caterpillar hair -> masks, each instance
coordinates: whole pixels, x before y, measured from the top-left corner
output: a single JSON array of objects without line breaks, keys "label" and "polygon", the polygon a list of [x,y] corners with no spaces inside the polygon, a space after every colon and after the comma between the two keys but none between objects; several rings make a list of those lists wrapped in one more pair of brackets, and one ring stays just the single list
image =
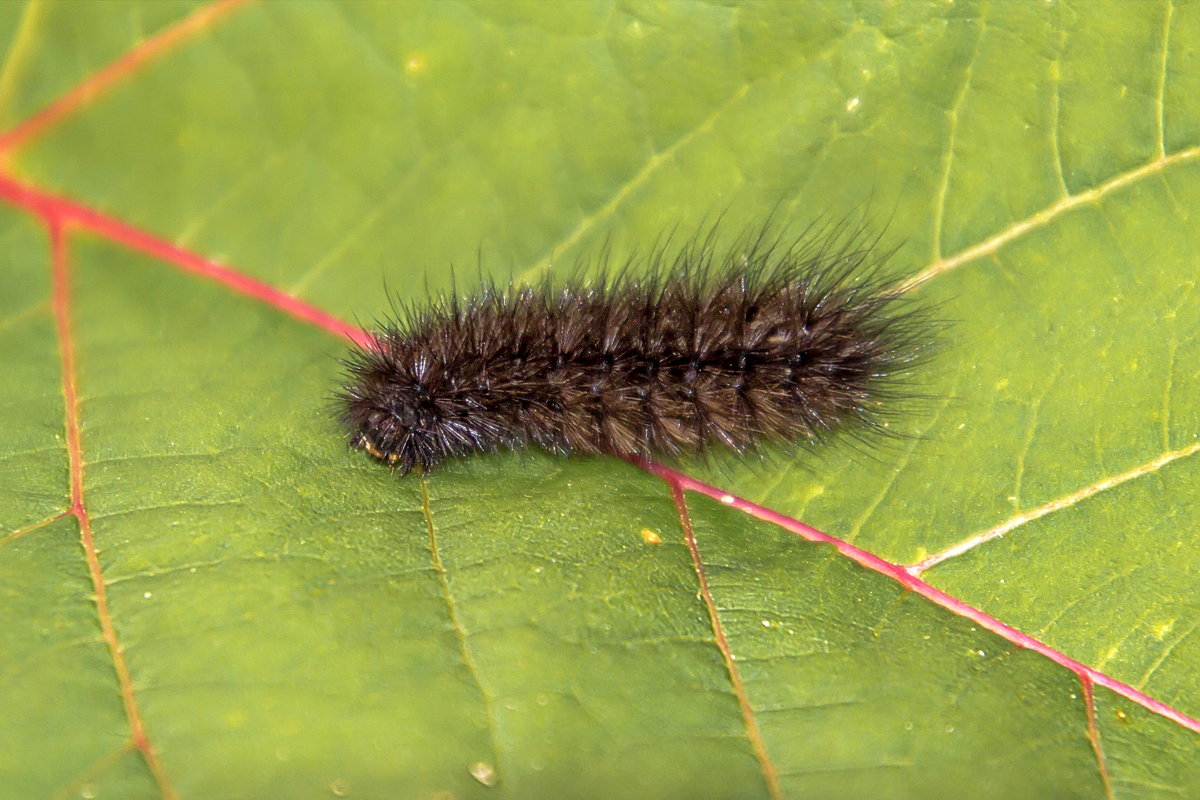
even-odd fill
[{"label": "caterpillar hair", "polygon": [[716,228],[675,249],[659,246],[643,264],[635,258],[595,279],[544,280],[532,287],[486,282],[473,295],[440,294],[426,304],[395,308],[395,318],[379,325],[373,348],[356,350],[345,362],[346,379],[338,401],[351,444],[405,474],[415,468],[428,472],[449,458],[532,445],[557,454],[613,454],[630,458],[698,453],[716,445],[747,454],[766,441],[814,444],[843,428],[861,435],[884,429],[887,403],[906,393],[907,378],[930,344],[928,315],[884,282],[882,268],[889,254],[878,251],[878,239],[839,225],[793,237],[770,234],[766,228],[741,237],[728,249],[716,250]]}]

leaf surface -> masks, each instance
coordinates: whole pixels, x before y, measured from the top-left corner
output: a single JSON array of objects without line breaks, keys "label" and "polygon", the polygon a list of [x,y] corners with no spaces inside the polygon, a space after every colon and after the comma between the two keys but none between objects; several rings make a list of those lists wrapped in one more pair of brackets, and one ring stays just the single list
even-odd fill
[{"label": "leaf surface", "polygon": [[[1,294],[0,605],[6,644],[0,664],[0,795],[15,797],[1014,797],[1188,797],[1200,792],[1199,549],[1191,532],[1200,414],[1200,311],[1195,291],[1200,190],[1199,12],[1193,4],[906,4],[524,3],[15,3],[0,9],[0,188],[6,288]],[[849,437],[821,450],[675,463],[657,473],[618,461],[516,453],[455,463],[427,478],[399,479],[346,447],[328,409],[350,325],[450,286],[479,271],[520,280],[649,249],[670,230],[684,237],[722,215],[722,237],[773,215],[782,227],[865,214],[883,228],[897,282],[949,322],[915,399],[898,408],[897,438],[865,449]]]}]

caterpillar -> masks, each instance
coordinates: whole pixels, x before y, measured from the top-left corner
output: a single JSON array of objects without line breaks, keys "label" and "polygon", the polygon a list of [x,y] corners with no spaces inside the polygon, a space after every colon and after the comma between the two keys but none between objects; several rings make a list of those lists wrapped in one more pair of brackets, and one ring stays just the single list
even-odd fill
[{"label": "caterpillar", "polygon": [[349,443],[402,473],[432,470],[447,460],[477,453],[534,446],[556,454],[609,454],[627,457],[659,457],[704,452],[717,445],[744,454],[769,441],[815,444],[842,428],[862,433],[885,430],[887,402],[905,393],[904,380],[929,346],[927,315],[882,281],[887,254],[877,252],[878,239],[838,224],[814,236],[811,228],[796,238],[770,234],[766,228],[744,235],[723,251],[715,248],[715,228],[671,252],[668,244],[656,248],[643,265],[635,255],[615,271],[603,266],[599,279],[544,280],[530,287],[483,281],[476,292],[461,297],[453,289],[423,304],[400,307],[374,331],[374,347],[357,350],[344,360],[345,384],[338,398]]}]

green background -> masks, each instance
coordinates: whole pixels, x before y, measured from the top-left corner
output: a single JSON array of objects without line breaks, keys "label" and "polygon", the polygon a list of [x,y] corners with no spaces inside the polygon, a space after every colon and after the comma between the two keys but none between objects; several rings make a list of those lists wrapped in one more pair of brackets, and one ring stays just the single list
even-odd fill
[{"label": "green background", "polygon": [[[644,250],[667,229],[693,230],[724,211],[728,233],[774,214],[786,226],[862,214],[878,222],[898,277],[950,266],[912,292],[950,323],[921,386],[933,399],[901,409],[900,438],[864,452],[849,440],[818,451],[674,466],[904,565],[1039,509],[1055,509],[924,573],[929,583],[1190,716],[1200,718],[1200,579],[1195,450],[1200,432],[1200,226],[1200,6],[1193,3],[367,3],[284,2],[245,3],[150,61],[11,153],[0,174],[67,196],[280,288],[348,321],[386,313],[384,287],[405,300],[449,285],[451,266],[525,280],[612,251]],[[61,365],[51,306],[49,240],[37,217],[11,205],[0,208],[0,410],[0,796],[17,798],[768,797],[1187,797],[1200,795],[1200,737],[1104,689],[1096,689],[1094,743],[1080,679],[836,554],[702,496],[687,496],[700,556],[767,760],[759,758],[712,628],[669,489],[662,481],[615,459],[552,459],[531,452],[472,459],[421,479],[399,479],[346,447],[327,410],[345,343],[278,310],[80,229],[68,234],[85,494],[116,632],[165,782],[156,782],[135,747],[93,595],[70,502]],[[31,2],[0,4],[0,123],[8,129],[204,4]]]}]

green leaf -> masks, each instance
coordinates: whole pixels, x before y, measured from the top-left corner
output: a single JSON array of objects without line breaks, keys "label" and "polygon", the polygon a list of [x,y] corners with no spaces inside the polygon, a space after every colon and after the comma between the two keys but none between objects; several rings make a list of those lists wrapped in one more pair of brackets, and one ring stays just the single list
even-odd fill
[{"label": "green leaf", "polygon": [[[1191,534],[1200,430],[1200,308],[1196,290],[1200,190],[1199,13],[1192,5],[1029,3],[314,3],[36,3],[0,6],[0,227],[6,288],[0,292],[0,620],[0,797],[479,797],[1189,797],[1200,793],[1200,548]],[[849,439],[820,450],[670,465],[719,489],[674,495],[671,482],[618,460],[519,453],[460,461],[426,478],[398,478],[346,447],[329,409],[346,343],[262,288],[275,287],[343,321],[367,320],[440,289],[477,271],[524,280],[611,252],[644,252],[671,229],[687,235],[723,213],[722,236],[762,222],[771,212],[782,227],[863,214],[882,228],[898,280],[949,322],[940,349],[920,375],[923,398],[899,407],[898,437],[867,449]],[[844,544],[812,543],[781,515],[806,522]]]}]

